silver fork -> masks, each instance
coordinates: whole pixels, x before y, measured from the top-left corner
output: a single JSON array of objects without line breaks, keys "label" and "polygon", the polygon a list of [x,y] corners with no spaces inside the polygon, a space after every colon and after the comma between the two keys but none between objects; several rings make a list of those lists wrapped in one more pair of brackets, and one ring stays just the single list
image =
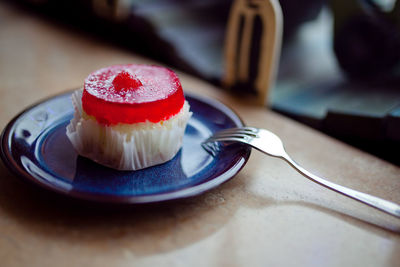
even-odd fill
[{"label": "silver fork", "polygon": [[[317,183],[327,188],[365,204],[372,207],[394,216],[400,218],[400,205],[374,196],[351,189],[326,180],[308,171],[295,162],[287,153],[280,138],[268,130],[249,127],[244,127],[240,128],[232,128],[220,131],[216,133],[203,142],[203,146],[207,146],[216,142],[238,142],[246,144],[268,155],[282,159],[289,163],[289,164],[301,174],[312,181]],[[207,147],[212,150],[216,150],[214,146]]]}]

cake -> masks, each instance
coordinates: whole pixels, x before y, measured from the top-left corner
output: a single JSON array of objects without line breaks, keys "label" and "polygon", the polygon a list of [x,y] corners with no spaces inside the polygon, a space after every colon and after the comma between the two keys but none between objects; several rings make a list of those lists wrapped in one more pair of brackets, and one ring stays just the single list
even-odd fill
[{"label": "cake", "polygon": [[67,135],[76,151],[81,155],[103,165],[120,170],[137,170],[160,164],[172,159],[177,153],[181,147],[184,134],[187,123],[192,114],[189,110],[189,105],[184,96],[181,84],[176,74],[171,70],[159,66],[132,64],[116,65],[100,69],[90,74],[85,80],[83,89],[75,91],[72,95],[72,102],[75,110],[73,118],[67,128]]}]

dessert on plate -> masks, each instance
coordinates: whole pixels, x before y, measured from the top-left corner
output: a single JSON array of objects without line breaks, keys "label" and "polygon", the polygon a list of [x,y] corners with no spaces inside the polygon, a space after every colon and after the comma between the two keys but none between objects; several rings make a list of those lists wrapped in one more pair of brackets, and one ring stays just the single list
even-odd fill
[{"label": "dessert on plate", "polygon": [[189,105],[184,97],[181,84],[176,74],[171,70],[159,66],[132,64],[115,65],[95,71],[86,78],[83,89],[75,91],[72,96],[72,100],[75,110],[74,116],[67,128],[67,136],[78,153],[103,165],[120,170],[137,170],[163,163],[173,158],[182,146],[182,141],[187,123],[192,114],[189,110]]}]

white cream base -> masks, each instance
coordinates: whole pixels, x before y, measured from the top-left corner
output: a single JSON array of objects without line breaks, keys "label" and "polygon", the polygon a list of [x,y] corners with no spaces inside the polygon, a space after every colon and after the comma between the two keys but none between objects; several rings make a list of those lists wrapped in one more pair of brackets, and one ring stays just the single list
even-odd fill
[{"label": "white cream base", "polygon": [[100,124],[92,117],[87,115],[82,108],[82,89],[73,92],[72,100],[75,110],[74,116],[67,128],[66,134],[74,147],[80,155],[91,159],[103,165],[120,170],[137,170],[163,163],[173,158],[179,150],[182,145],[183,137],[187,123],[193,113],[189,111],[189,105],[186,100],[181,111],[176,115],[168,120],[155,123],[148,122],[131,124],[121,124],[110,126]]}]

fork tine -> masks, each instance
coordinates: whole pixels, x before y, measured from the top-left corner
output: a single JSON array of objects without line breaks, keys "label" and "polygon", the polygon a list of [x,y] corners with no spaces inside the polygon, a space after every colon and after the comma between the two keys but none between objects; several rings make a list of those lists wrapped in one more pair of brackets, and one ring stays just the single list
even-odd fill
[{"label": "fork tine", "polygon": [[212,136],[203,142],[203,143],[218,142],[239,142],[246,143],[246,140],[244,138],[236,137],[218,137]]},{"label": "fork tine", "polygon": [[230,128],[232,129],[228,129],[220,131],[219,131],[213,134],[213,136],[222,136],[237,135],[251,137],[258,137],[258,133],[252,130],[250,130],[239,128]]},{"label": "fork tine", "polygon": [[216,133],[240,133],[254,133],[254,134],[259,132],[259,130],[253,127],[240,127],[236,128],[230,128],[221,130]]},{"label": "fork tine", "polygon": [[254,135],[245,133],[238,133],[232,132],[234,133],[217,133],[212,136],[212,138],[228,138],[233,137],[240,138],[248,140],[250,138],[256,137]]},{"label": "fork tine", "polygon": [[231,130],[227,130],[219,131],[213,134],[214,135],[224,135],[235,134],[250,135],[254,135],[256,134],[252,132],[239,129],[240,130],[229,129]]},{"label": "fork tine", "polygon": [[230,136],[246,138],[257,138],[258,136],[258,134],[250,132],[234,131],[229,131],[231,132],[225,131],[227,132],[218,132],[212,135],[215,137],[228,137]]}]

